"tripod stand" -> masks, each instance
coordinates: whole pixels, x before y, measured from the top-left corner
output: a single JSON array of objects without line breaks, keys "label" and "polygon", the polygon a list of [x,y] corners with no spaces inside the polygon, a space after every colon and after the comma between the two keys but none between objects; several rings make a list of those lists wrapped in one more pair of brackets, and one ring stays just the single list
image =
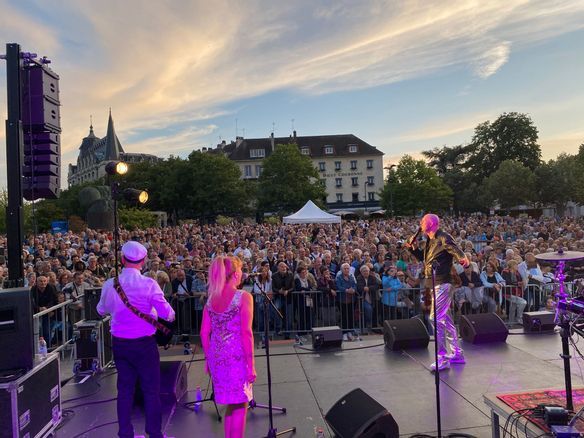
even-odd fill
[{"label": "tripod stand", "polygon": [[[197,406],[201,403],[210,401],[213,402],[216,411],[217,417],[217,421],[220,422],[222,421],[222,417],[219,412],[217,404],[215,400],[214,388],[213,388],[211,376],[209,376],[209,383],[211,386],[211,393],[210,397],[207,397],[203,399],[185,403],[184,407],[188,409],[193,408]],[[188,373],[194,357],[196,353],[196,344],[192,351],[191,360],[187,369],[187,375]],[[208,384],[206,394],[208,393]]]},{"label": "tripod stand", "polygon": [[275,312],[277,316],[283,320],[283,317],[279,310],[274,303],[272,299],[268,296],[263,287],[256,277],[254,280],[254,285],[256,286],[263,298],[263,309],[264,313],[263,317],[264,325],[264,331],[266,358],[267,370],[268,392],[268,405],[257,404],[253,399],[249,404],[250,409],[259,408],[268,409],[269,415],[269,430],[266,438],[273,438],[288,433],[296,433],[296,427],[291,428],[278,432],[273,423],[273,411],[276,410],[286,414],[286,408],[273,406],[272,399],[272,387],[270,361],[269,344],[270,346],[269,335],[269,318],[268,311],[270,310],[269,305]]}]

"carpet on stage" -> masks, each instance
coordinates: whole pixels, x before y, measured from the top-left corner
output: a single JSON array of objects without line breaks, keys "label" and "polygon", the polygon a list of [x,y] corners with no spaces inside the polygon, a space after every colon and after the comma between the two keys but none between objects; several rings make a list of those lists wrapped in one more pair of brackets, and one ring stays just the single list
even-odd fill
[{"label": "carpet on stage", "polygon": [[[566,392],[563,390],[545,390],[541,391],[524,392],[513,394],[497,395],[498,398],[516,411],[535,408],[541,405],[550,406],[566,406]],[[536,412],[528,412],[523,417],[535,424],[546,432],[550,432],[550,428],[546,425],[543,417]],[[574,410],[577,412],[584,406],[584,388],[572,389]],[[584,420],[581,416],[574,425],[579,432],[584,432]]]}]

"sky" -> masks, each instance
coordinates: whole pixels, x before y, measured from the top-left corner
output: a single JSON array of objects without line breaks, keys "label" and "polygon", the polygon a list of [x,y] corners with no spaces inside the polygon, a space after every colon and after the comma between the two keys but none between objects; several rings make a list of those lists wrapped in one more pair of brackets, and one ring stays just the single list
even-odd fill
[{"label": "sky", "polygon": [[[0,43],[18,42],[24,50],[52,59],[51,67],[60,75],[63,173],[62,180],[66,187],[67,164],[76,162],[80,141],[88,134],[91,115],[96,136],[105,136],[110,107],[118,136],[126,152],[187,156],[193,149],[214,146],[222,140],[233,141],[236,135],[252,138],[290,135],[293,128],[299,135],[354,134],[384,152],[386,164],[398,162],[405,153],[418,157],[423,149],[468,143],[478,123],[496,119],[501,113],[515,111],[529,114],[537,127],[544,160],[556,157],[560,152],[575,153],[584,140],[584,1],[580,0],[451,0],[445,1],[317,0],[273,1],[141,0],[62,0],[56,1],[0,0]],[[6,69],[0,63],[0,119],[6,119]],[[0,148],[0,187],[6,182],[5,148]],[[0,144],[5,144],[5,130],[2,122]]]}]

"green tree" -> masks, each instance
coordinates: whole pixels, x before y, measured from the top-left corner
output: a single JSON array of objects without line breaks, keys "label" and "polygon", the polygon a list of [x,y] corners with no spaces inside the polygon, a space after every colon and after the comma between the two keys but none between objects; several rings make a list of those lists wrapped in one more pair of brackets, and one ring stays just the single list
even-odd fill
[{"label": "green tree", "polygon": [[574,156],[566,154],[560,154],[555,160],[551,160],[543,164],[535,170],[537,199],[540,202],[544,205],[554,204],[558,215],[563,215],[568,201],[579,201],[582,181],[580,176],[581,172],[578,161]]},{"label": "green tree", "polygon": [[393,192],[393,206],[396,214],[407,215],[414,215],[422,211],[441,211],[449,208],[451,204],[453,195],[452,191],[437,174],[435,170],[428,166],[424,160],[416,160],[408,155],[403,156],[395,170],[390,173],[381,194],[381,204],[384,209],[389,210],[391,196]]},{"label": "green tree", "polygon": [[474,136],[468,148],[468,158],[465,165],[478,182],[494,173],[505,160],[513,160],[532,170],[538,167],[541,163],[541,149],[538,143],[538,131],[531,118],[526,114],[511,112],[504,113],[491,123],[487,121],[478,125],[475,129]]},{"label": "green tree", "polygon": [[275,151],[263,161],[263,170],[258,182],[258,199],[259,209],[263,211],[269,211],[290,212],[303,206],[309,199],[318,205],[323,206],[326,198],[325,186],[319,178],[318,172],[314,167],[309,157],[305,156],[300,153],[296,144],[277,145]]},{"label": "green tree", "polygon": [[484,180],[481,193],[483,202],[485,207],[489,207],[496,203],[503,209],[508,209],[519,205],[532,203],[536,198],[535,183],[535,176],[532,170],[517,161],[509,160],[505,160],[494,173]]},{"label": "green tree", "polygon": [[157,219],[151,212],[147,210],[143,210],[135,208],[119,208],[119,221],[120,225],[127,229],[131,230],[136,229],[143,229],[156,226],[157,224]]}]

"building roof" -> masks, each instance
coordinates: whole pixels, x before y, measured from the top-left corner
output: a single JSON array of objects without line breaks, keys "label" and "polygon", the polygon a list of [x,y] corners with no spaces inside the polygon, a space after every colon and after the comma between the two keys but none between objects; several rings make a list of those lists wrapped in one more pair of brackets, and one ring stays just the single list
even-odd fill
[{"label": "building roof", "polygon": [[[352,134],[344,134],[342,135],[302,136],[278,137],[273,138],[274,145],[283,144],[292,144],[296,143],[300,149],[308,148],[308,154],[311,158],[326,157],[362,156],[383,155],[383,152]],[[249,139],[244,139],[240,137],[237,141],[222,147],[222,151],[227,154],[230,159],[237,161],[258,159],[260,160],[270,155],[272,151],[272,137]],[[259,156],[252,156],[250,151],[258,149],[265,151]],[[324,153],[327,147],[333,147],[333,154]],[[350,152],[351,146],[356,146],[356,152]]]},{"label": "building roof", "polygon": [[112,116],[110,110],[107,130],[106,139],[106,148],[104,160],[120,160],[120,154],[124,152],[120,142],[115,132]]}]

